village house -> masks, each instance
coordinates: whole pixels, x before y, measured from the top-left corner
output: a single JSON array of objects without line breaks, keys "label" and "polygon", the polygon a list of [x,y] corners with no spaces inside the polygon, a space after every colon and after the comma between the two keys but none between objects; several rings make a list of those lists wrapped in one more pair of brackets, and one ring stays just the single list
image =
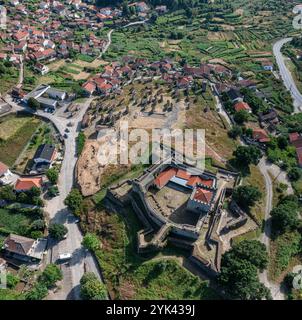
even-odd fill
[{"label": "village house", "polygon": [[48,66],[44,65],[40,63],[36,63],[34,67],[34,70],[38,72],[42,75],[44,75],[48,73],[49,71],[49,70]]},{"label": "village house", "polygon": [[42,177],[27,177],[25,178],[18,178],[15,185],[14,190],[17,192],[22,192],[31,190],[34,187],[38,188],[42,188],[43,182],[43,181]]},{"label": "village house", "polygon": [[302,136],[297,132],[293,132],[295,133],[291,133],[289,136],[290,143],[296,148],[296,154],[298,163],[301,168],[302,166]]},{"label": "village house", "polygon": [[12,174],[8,167],[3,163],[0,160],[0,184],[5,185],[9,184],[11,183],[11,179],[13,175]]},{"label": "village house", "polygon": [[228,92],[227,90],[227,94],[229,98],[233,103],[242,102],[243,102],[243,98],[239,91],[237,89],[231,88]]},{"label": "village house", "polygon": [[266,131],[263,129],[254,129],[253,132],[253,139],[258,142],[261,143],[266,143],[270,142],[270,138]]},{"label": "village house", "polygon": [[239,101],[241,102],[237,102],[234,106],[234,108],[236,112],[243,111],[248,111],[246,112],[251,113],[252,111],[249,105],[245,102]]},{"label": "village house", "polygon": [[2,249],[4,250],[5,257],[15,259],[29,263],[34,262],[36,263],[41,261],[43,258],[43,254],[46,248],[47,241],[43,239],[37,239],[37,240],[17,235],[11,233],[4,241]]}]

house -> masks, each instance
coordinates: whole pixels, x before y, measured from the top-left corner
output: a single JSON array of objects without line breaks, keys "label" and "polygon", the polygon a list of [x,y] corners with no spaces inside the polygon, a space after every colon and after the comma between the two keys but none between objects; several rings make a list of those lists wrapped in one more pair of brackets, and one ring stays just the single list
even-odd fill
[{"label": "house", "polygon": [[47,242],[45,239],[37,239],[37,240],[17,235],[11,233],[5,240],[3,244],[3,248],[5,256],[26,262],[39,262],[42,260],[44,251],[45,251]]},{"label": "house", "polygon": [[17,52],[25,52],[25,51],[27,47],[27,42],[23,40],[21,41],[16,45],[14,46],[14,50]]},{"label": "house", "polygon": [[251,80],[247,79],[242,79],[238,81],[238,83],[239,87],[243,88],[247,88],[252,90],[255,91],[257,89],[256,84],[256,83]]},{"label": "house", "polygon": [[155,7],[155,11],[160,14],[163,14],[167,12],[167,6],[165,5],[160,5]]},{"label": "house", "polygon": [[302,166],[302,137],[299,133],[295,132],[293,134],[292,132],[289,136],[290,143],[296,148],[296,154],[298,163],[301,168]]},{"label": "house", "polygon": [[254,129],[253,132],[253,139],[258,142],[261,143],[265,143],[270,142],[270,139],[267,133],[264,129]]},{"label": "house", "polygon": [[89,81],[85,82],[82,86],[83,90],[85,91],[88,96],[90,96],[96,91],[96,87],[95,83],[91,81]]},{"label": "house", "polygon": [[233,103],[242,102],[243,100],[243,98],[240,93],[237,89],[231,88],[228,92],[227,90],[227,94],[229,98]]},{"label": "house", "polygon": [[265,60],[261,62],[262,68],[266,71],[273,71],[274,69],[274,65],[271,61],[267,60]]},{"label": "house", "polygon": [[250,104],[248,104],[244,102],[237,102],[234,106],[234,108],[236,112],[243,111],[243,110],[248,112],[251,113],[252,111],[249,105]]},{"label": "house", "polygon": [[191,76],[186,76],[184,77],[180,77],[182,78],[178,79],[177,83],[177,87],[180,88],[187,88],[192,84],[193,80]]},{"label": "house", "polygon": [[271,131],[274,131],[279,122],[278,115],[277,111],[275,109],[271,108],[265,112],[259,113],[259,118],[260,126],[263,128],[267,128]]},{"label": "house", "polygon": [[29,34],[28,32],[24,30],[21,30],[19,31],[13,35],[13,39],[18,41],[18,42],[27,40],[29,38]]},{"label": "house", "polygon": [[141,13],[145,13],[149,11],[150,9],[146,3],[144,2],[139,2],[135,3],[135,6],[138,12]]},{"label": "house", "polygon": [[58,101],[53,99],[41,97],[41,96],[36,99],[40,104],[42,108],[48,109],[52,111],[53,111],[57,108],[58,102]]},{"label": "house", "polygon": [[36,63],[36,66],[35,64],[34,69],[42,75],[44,75],[48,73],[49,71],[49,70],[48,66],[44,65],[40,63]]},{"label": "house", "polygon": [[13,175],[12,174],[8,167],[3,163],[0,160],[0,184],[6,185],[7,184],[11,183],[11,179]]},{"label": "house", "polygon": [[39,146],[34,156],[33,161],[36,163],[46,163],[51,164],[54,160],[56,156],[56,149],[54,145],[47,144],[43,144]]},{"label": "house", "polygon": [[64,100],[66,99],[67,95],[68,94],[64,91],[63,91],[55,88],[49,87],[51,88],[47,89],[46,93],[50,98],[63,101]]},{"label": "house", "polygon": [[41,188],[43,184],[43,182],[42,177],[29,177],[25,178],[18,178],[16,182],[14,190],[17,192],[22,192],[31,190],[34,187]]}]

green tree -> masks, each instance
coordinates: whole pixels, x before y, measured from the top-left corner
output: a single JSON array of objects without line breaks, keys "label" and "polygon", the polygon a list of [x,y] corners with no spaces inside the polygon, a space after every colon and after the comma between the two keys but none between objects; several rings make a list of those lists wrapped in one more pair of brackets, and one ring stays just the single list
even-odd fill
[{"label": "green tree", "polygon": [[47,191],[48,196],[52,198],[58,195],[59,193],[58,187],[53,185],[48,188],[48,193]]},{"label": "green tree", "polygon": [[234,126],[233,126],[231,130],[228,133],[229,136],[233,139],[235,139],[242,134],[242,128],[240,126],[236,125]]},{"label": "green tree", "polygon": [[49,180],[51,184],[55,185],[56,184],[58,180],[59,174],[58,170],[55,168],[51,168],[47,170],[46,175]]},{"label": "green tree", "polygon": [[71,191],[64,201],[65,205],[74,213],[79,214],[80,209],[82,204],[83,198],[79,190],[77,189],[72,189]]},{"label": "green tree", "polygon": [[239,243],[233,246],[232,249],[225,254],[224,257],[225,260],[239,259],[243,260],[247,260],[251,263],[257,268],[261,270],[263,270],[267,267],[268,261],[268,256],[265,245],[259,241],[255,240],[244,240]]},{"label": "green tree", "polygon": [[41,107],[40,103],[34,98],[32,97],[31,96],[28,100],[28,106],[34,110],[40,109]]},{"label": "green tree", "polygon": [[8,274],[7,272],[6,279],[7,283],[7,287],[11,289],[14,289],[19,282],[20,282],[20,280],[18,276],[13,274],[9,272]]},{"label": "green tree", "polygon": [[288,178],[292,181],[298,181],[301,177],[301,169],[297,167],[294,167],[290,169],[288,173]]},{"label": "green tree", "polygon": [[27,291],[26,297],[25,295],[26,300],[41,300],[45,298],[47,296],[48,292],[47,287],[44,285],[40,283],[36,283],[32,289],[28,292]]},{"label": "green tree", "polygon": [[33,230],[37,230],[39,231],[44,230],[45,226],[45,221],[42,219],[37,219],[39,220],[35,220],[30,226],[30,228],[33,232]]},{"label": "green tree", "polygon": [[234,190],[233,194],[233,198],[242,208],[246,208],[246,209],[255,205],[255,203],[261,199],[261,193],[258,188],[254,186],[247,185],[245,186],[240,186]]},{"label": "green tree", "polygon": [[261,157],[261,151],[255,146],[238,146],[236,150],[234,151],[233,155],[234,155],[237,162],[239,164],[242,166],[248,166],[251,164],[257,165]]},{"label": "green tree", "polygon": [[58,266],[54,264],[48,264],[42,273],[39,278],[39,283],[40,283],[46,286],[45,287],[49,288],[53,287],[56,283],[57,281],[62,280],[63,277],[62,272]]},{"label": "green tree", "polygon": [[245,110],[241,110],[237,112],[234,115],[234,121],[238,124],[242,125],[244,122],[248,121],[249,117],[249,113]]},{"label": "green tree", "polygon": [[98,238],[95,234],[91,233],[87,233],[84,237],[82,243],[83,246],[87,249],[94,251],[100,248],[100,242]]},{"label": "green tree", "polygon": [[273,226],[275,231],[278,233],[283,233],[288,230],[291,230],[295,228],[299,225],[299,207],[297,203],[292,201],[284,201],[286,202],[279,203],[277,207],[276,207],[271,211],[272,221]]},{"label": "green tree", "polygon": [[99,281],[97,277],[94,273],[90,272],[89,273],[85,273],[82,277],[80,283],[80,290],[81,298],[85,300],[102,300],[106,299],[107,295],[107,293],[105,285]]},{"label": "green tree", "polygon": [[62,224],[54,223],[49,226],[48,230],[51,237],[57,240],[63,240],[68,231],[68,229]]},{"label": "green tree", "polygon": [[270,292],[263,284],[259,282],[258,271],[263,269],[267,266],[268,258],[266,250],[264,245],[257,241],[251,241],[245,240],[235,246],[224,254],[221,261],[221,272],[218,278],[219,283],[224,287],[227,292],[233,299],[252,300],[271,299]]},{"label": "green tree", "polygon": [[2,199],[8,201],[16,201],[16,196],[14,192],[13,186],[8,185],[6,186],[2,186],[4,187],[0,188],[0,199]]}]

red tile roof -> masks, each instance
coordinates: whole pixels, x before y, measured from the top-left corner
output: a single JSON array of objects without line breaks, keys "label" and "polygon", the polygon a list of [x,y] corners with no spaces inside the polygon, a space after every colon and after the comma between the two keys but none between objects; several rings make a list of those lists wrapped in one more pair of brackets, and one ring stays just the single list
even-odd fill
[{"label": "red tile roof", "polygon": [[214,194],[213,191],[200,187],[198,187],[195,192],[193,200],[198,201],[208,204],[210,203],[212,199]]},{"label": "red tile roof", "polygon": [[299,165],[300,166],[302,167],[302,147],[296,149],[296,153]]},{"label": "red tile roof", "polygon": [[173,168],[169,168],[164,171],[160,173],[154,181],[155,185],[159,188],[161,188],[167,184],[172,177],[174,177],[177,171],[177,169]]},{"label": "red tile roof", "polygon": [[289,139],[291,143],[297,140],[298,140],[298,139],[300,136],[298,132],[294,132],[296,133],[290,133],[289,135]]},{"label": "red tile roof", "polygon": [[187,171],[180,169],[178,169],[176,175],[176,177],[181,179],[188,180],[189,180],[191,176]]},{"label": "red tile roof", "polygon": [[87,82],[82,85],[83,89],[84,89],[92,94],[95,90],[96,89],[96,85],[92,82]]},{"label": "red tile roof", "polygon": [[3,163],[0,161],[0,176],[4,175],[4,173],[8,170],[8,166],[7,166]]},{"label": "red tile roof", "polygon": [[252,109],[250,107],[247,103],[243,102],[240,102],[236,103],[234,107],[237,113],[238,112],[242,110],[249,111]]},{"label": "red tile roof", "polygon": [[202,178],[198,176],[191,176],[188,181],[187,184],[189,186],[194,187],[198,184],[207,185],[205,186],[212,187],[214,182],[212,179],[208,179],[208,180]]},{"label": "red tile roof", "polygon": [[253,139],[254,139],[262,143],[269,142],[270,140],[269,136],[268,135],[264,129],[254,129],[253,132]]},{"label": "red tile roof", "polygon": [[19,178],[16,183],[15,188],[16,191],[29,190],[33,187],[41,188],[42,186],[42,177],[35,177],[31,178]]}]

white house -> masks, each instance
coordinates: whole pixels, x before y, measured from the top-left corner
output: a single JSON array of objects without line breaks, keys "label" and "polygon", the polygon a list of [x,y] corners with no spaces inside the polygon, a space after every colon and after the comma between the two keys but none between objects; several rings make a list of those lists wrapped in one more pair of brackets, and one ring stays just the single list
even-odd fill
[{"label": "white house", "polygon": [[4,163],[0,162],[0,184],[6,185],[12,183],[12,179],[13,175],[9,169]]},{"label": "white house", "polygon": [[44,75],[48,73],[49,71],[49,70],[48,66],[44,65],[40,63],[37,63],[34,67],[34,69],[42,75]]}]

